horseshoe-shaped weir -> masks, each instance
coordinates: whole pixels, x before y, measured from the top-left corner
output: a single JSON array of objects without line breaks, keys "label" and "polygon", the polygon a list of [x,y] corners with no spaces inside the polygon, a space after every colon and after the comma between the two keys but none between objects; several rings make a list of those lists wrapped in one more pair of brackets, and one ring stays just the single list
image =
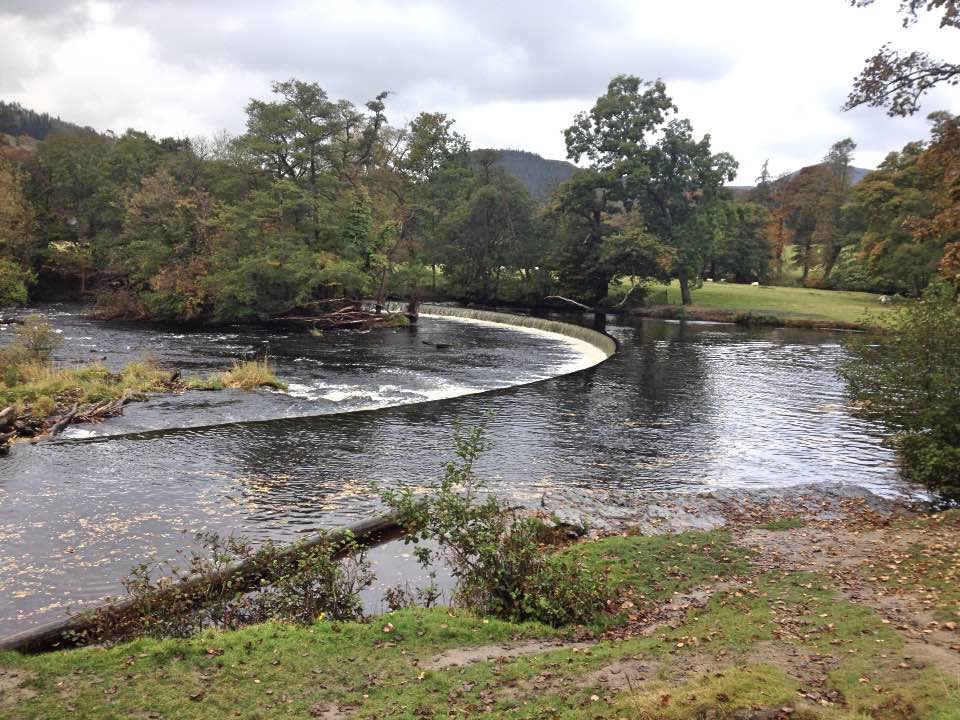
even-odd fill
[{"label": "horseshoe-shaped weir", "polygon": [[[372,391],[360,383],[322,382],[311,387],[309,371],[287,394],[230,392],[221,406],[220,394],[189,393],[200,400],[161,397],[143,405],[131,406],[126,417],[93,428],[77,427],[64,439],[16,449],[13,457],[3,460],[0,513],[3,552],[0,567],[0,595],[13,601],[0,615],[0,635],[58,615],[71,603],[86,604],[118,590],[118,581],[131,565],[154,556],[168,557],[191,540],[180,531],[204,528],[286,540],[305,532],[355,521],[378,511],[372,483],[415,482],[426,473],[434,474],[448,453],[450,427],[454,414],[479,419],[480,413],[456,407],[463,396],[510,393],[511,389],[585,371],[616,353],[615,340],[595,330],[548,319],[443,306],[424,306],[422,323],[415,331],[400,330],[395,341],[418,371],[403,387],[369,378]],[[75,322],[65,330],[74,346],[97,339],[89,334],[118,327]],[[451,383],[442,371],[446,364],[455,378],[458,365],[468,369],[476,364],[491,380],[469,374]],[[397,459],[426,451],[423,460],[406,467]],[[157,339],[184,340],[184,335],[156,330]],[[362,366],[363,359],[348,348],[342,358]],[[103,343],[130,349],[122,337]],[[353,339],[376,343],[377,332]],[[309,338],[314,347],[338,340]],[[421,431],[425,422],[430,425],[430,438]]]}]

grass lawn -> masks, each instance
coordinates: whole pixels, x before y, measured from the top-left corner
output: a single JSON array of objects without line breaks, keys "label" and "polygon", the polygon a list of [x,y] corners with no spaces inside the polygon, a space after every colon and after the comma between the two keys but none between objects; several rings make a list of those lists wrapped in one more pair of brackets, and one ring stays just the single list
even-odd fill
[{"label": "grass lawn", "polygon": [[[701,288],[692,291],[693,307],[725,310],[741,313],[751,312],[755,315],[774,315],[786,319],[838,321],[844,323],[872,325],[882,325],[886,316],[893,310],[895,304],[880,304],[880,295],[860,292],[825,290],[796,287],[756,286],[727,283],[705,283]],[[681,301],[679,284],[675,281],[666,288],[655,286],[651,293],[652,303],[678,305]]]},{"label": "grass lawn", "polygon": [[[615,537],[570,548],[592,565],[612,568],[611,579],[621,587],[616,610],[623,620],[620,626],[597,631],[587,642],[561,642],[557,630],[534,624],[514,624],[444,609],[399,611],[364,623],[319,623],[306,627],[267,624],[229,633],[209,633],[191,640],[141,640],[110,648],[96,647],[29,657],[0,653],[0,718],[144,718],[249,719],[296,718],[609,718],[698,720],[744,718],[768,720],[957,720],[960,716],[960,678],[930,662],[873,609],[844,598],[828,574],[772,568],[732,542],[730,533],[715,532],[649,537]],[[645,631],[629,632],[631,622],[643,625],[643,617],[661,620]],[[675,614],[649,616],[670,599]],[[698,604],[690,588],[713,588]]]}]

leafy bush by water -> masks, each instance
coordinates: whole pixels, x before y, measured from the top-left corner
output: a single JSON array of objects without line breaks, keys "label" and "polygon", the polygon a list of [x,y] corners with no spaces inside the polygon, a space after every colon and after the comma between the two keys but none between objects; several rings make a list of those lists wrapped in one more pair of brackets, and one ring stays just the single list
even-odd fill
[{"label": "leafy bush by water", "polygon": [[[353,620],[362,618],[361,591],[372,583],[373,577],[365,552],[352,540],[337,544],[326,542],[291,553],[269,541],[257,549],[245,538],[221,536],[215,533],[197,533],[199,548],[185,553],[186,564],[173,561],[136,565],[122,582],[133,607],[120,615],[109,608],[92,612],[93,629],[82,640],[95,641],[124,639],[144,635],[155,637],[188,637],[208,628],[234,629],[271,620],[310,625],[318,619]],[[264,577],[271,578],[254,591],[248,591],[241,578],[225,580],[219,573],[238,563],[250,563]],[[333,558],[339,552],[347,553],[343,560]]]},{"label": "leafy bush by water", "polygon": [[[605,576],[573,558],[566,556],[550,556],[541,544],[542,522],[508,506],[487,491],[486,484],[473,472],[474,462],[491,446],[481,426],[465,431],[457,424],[454,431],[455,460],[446,466],[442,479],[426,497],[419,497],[410,489],[383,492],[384,503],[399,514],[408,532],[406,542],[434,541],[458,582],[454,601],[477,613],[515,621],[535,620],[556,626],[572,623],[590,623],[603,611],[610,596]],[[430,548],[420,545],[414,550],[421,564],[429,567],[438,557]]]},{"label": "leafy bush by water", "polygon": [[841,373],[849,383],[848,392],[856,403],[859,414],[881,420],[893,431],[903,474],[907,480],[918,482],[952,500],[960,500],[960,307],[955,289],[945,284],[928,287],[922,299],[899,308],[888,332],[881,336],[856,338],[850,341],[852,359],[841,366]]}]

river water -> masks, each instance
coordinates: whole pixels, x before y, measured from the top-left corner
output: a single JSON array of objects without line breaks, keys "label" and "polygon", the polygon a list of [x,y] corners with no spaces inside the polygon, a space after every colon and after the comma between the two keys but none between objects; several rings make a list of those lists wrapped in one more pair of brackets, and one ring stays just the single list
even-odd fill
[{"label": "river water", "polygon": [[[419,327],[361,334],[281,335],[241,328],[188,332],[155,326],[96,323],[82,319],[70,306],[43,307],[65,338],[61,362],[101,360],[114,367],[149,352],[164,366],[187,372],[222,370],[235,359],[268,354],[290,393],[226,391],[161,397],[128,407],[124,417],[70,431],[65,440],[17,446],[9,458],[0,458],[0,636],[119,591],[119,579],[134,563],[172,556],[200,528],[285,540],[316,529],[341,525],[378,512],[377,486],[420,485],[436,477],[449,454],[452,423],[487,423],[494,447],[477,466],[499,493],[530,502],[546,491],[568,487],[605,488],[639,494],[652,490],[694,491],[714,487],[766,487],[826,481],[855,483],[887,495],[902,491],[879,428],[848,414],[835,368],[843,356],[842,334],[788,329],[748,329],[724,325],[641,320],[607,328],[621,348],[611,359],[585,343],[545,332],[443,318],[422,318]],[[11,330],[0,326],[0,342]]]}]

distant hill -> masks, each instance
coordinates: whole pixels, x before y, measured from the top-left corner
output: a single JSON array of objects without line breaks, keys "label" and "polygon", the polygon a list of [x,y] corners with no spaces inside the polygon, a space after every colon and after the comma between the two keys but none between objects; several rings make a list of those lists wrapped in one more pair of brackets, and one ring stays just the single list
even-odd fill
[{"label": "distant hill", "polygon": [[51,133],[69,133],[92,132],[92,128],[86,128],[62,120],[58,117],[53,117],[46,113],[38,113],[19,104],[0,101],[0,134],[5,134],[16,138],[24,135],[38,141],[42,141]]},{"label": "distant hill", "polygon": [[525,151],[508,149],[490,149],[497,154],[496,164],[522,183],[537,201],[545,201],[556,186],[570,177],[578,168],[568,161],[546,159],[535,153]]},{"label": "distant hill", "polygon": [[[871,170],[854,167],[849,167],[849,178],[851,186],[858,184]],[[792,179],[805,169],[817,167],[821,165],[825,165],[825,163],[819,163],[813,165],[804,167],[797,171],[788,174],[786,177]]]}]

